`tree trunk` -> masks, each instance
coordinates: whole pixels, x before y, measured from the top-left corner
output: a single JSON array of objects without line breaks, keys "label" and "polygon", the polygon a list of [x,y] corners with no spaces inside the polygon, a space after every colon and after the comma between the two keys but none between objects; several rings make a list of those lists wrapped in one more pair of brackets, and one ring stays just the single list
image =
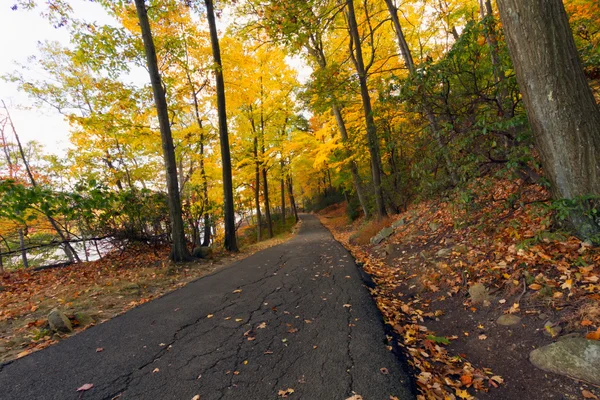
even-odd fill
[{"label": "tree trunk", "polygon": [[231,162],[227,124],[225,90],[221,57],[213,4],[213,0],[205,0],[213,56],[215,67],[215,73],[219,129],[223,179],[224,201],[225,248],[230,251],[237,252],[238,250],[236,238],[235,213],[233,199],[233,187]]},{"label": "tree trunk", "polygon": [[144,0],[134,0],[140,25],[149,74],[160,128],[166,175],[169,211],[171,220],[172,236],[172,245],[170,257],[173,261],[184,261],[192,259],[186,246],[181,206],[177,176],[177,167],[166,99],[157,63],[156,53]]},{"label": "tree trunk", "polygon": [[19,228],[18,236],[19,234],[19,241],[21,253],[22,260],[24,268],[28,268],[29,266],[27,256],[27,251],[25,250],[25,246],[23,230]]},{"label": "tree trunk", "polygon": [[[535,137],[535,141],[545,171],[552,185],[551,189],[555,199],[572,199],[579,206],[568,213],[568,224],[583,238],[589,239],[600,234],[600,219],[586,213],[593,207],[600,207],[600,118],[600,111],[586,80],[569,24],[562,0],[498,0],[498,5],[510,54],[512,58],[517,78]],[[595,200],[583,201],[583,196],[595,196]]]},{"label": "tree trunk", "polygon": [[368,144],[371,161],[371,169],[377,209],[376,212],[378,220],[383,218],[386,214],[381,181],[381,164],[377,131],[372,110],[370,96],[367,84],[367,78],[362,53],[360,36],[358,30],[354,8],[353,0],[346,0],[347,10],[348,27],[354,44],[354,53],[353,58],[359,79],[361,96],[366,124]]},{"label": "tree trunk", "polygon": [[[274,236],[273,231],[273,227],[271,215],[270,210],[269,191],[268,187],[267,170],[265,167],[264,162],[261,169],[262,174],[263,184],[263,192],[265,211],[265,213],[268,229],[270,239]],[[263,149],[263,156],[264,154],[264,147]]]},{"label": "tree trunk", "polygon": [[293,192],[293,185],[292,178],[289,174],[287,178],[288,194],[292,210],[295,218],[295,222],[297,223],[299,221],[297,209],[295,200]]},{"label": "tree trunk", "polygon": [[282,155],[281,158],[280,162],[281,170],[280,188],[281,194],[281,206],[282,226],[283,230],[285,230],[286,222],[286,214],[285,191],[285,176],[284,169],[285,165],[284,160]]},{"label": "tree trunk", "polygon": [[255,165],[255,188],[254,192],[256,212],[257,226],[257,242],[261,241],[262,218],[260,206],[260,162],[258,158],[258,139],[255,132],[253,143],[254,147],[253,149],[254,153]]}]

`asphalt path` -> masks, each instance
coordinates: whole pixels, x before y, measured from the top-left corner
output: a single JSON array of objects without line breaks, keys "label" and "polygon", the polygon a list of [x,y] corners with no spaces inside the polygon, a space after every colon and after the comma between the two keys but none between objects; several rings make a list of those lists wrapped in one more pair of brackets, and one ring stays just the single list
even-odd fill
[{"label": "asphalt path", "polygon": [[[302,227],[294,238],[285,243],[257,253],[209,276],[197,280],[180,289],[45,349],[0,367],[0,399],[177,399],[190,400],[197,396],[202,400],[233,399],[276,399],[343,400],[358,394],[365,400],[413,399],[408,378],[397,358],[387,347],[383,323],[359,271],[351,256],[312,215],[302,215]],[[93,384],[92,388],[82,393],[75,390],[85,384]]]}]

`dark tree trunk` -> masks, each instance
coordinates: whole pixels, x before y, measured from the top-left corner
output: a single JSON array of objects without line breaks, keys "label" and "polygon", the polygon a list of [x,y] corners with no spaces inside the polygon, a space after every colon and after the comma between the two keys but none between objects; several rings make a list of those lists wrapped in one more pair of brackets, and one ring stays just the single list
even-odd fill
[{"label": "dark tree trunk", "polygon": [[170,257],[173,261],[184,261],[192,259],[186,246],[177,176],[177,167],[166,99],[157,63],[156,53],[144,0],[134,0],[141,29],[147,64],[159,122],[166,174],[169,210],[170,214],[172,231],[172,246]]},{"label": "dark tree trunk", "polygon": [[205,0],[212,50],[215,66],[215,72],[219,127],[223,177],[224,201],[225,248],[230,251],[238,251],[236,239],[235,224],[235,213],[233,201],[233,187],[231,162],[227,124],[225,90],[220,49],[217,31],[213,4],[213,0]]},{"label": "dark tree trunk", "polygon": [[361,41],[358,29],[354,8],[353,0],[346,0],[347,10],[348,26],[352,40],[354,44],[354,51],[353,58],[359,79],[361,96],[366,124],[368,144],[371,161],[371,168],[376,204],[376,209],[377,218],[380,219],[387,215],[385,206],[381,181],[381,164],[379,146],[376,127],[372,109],[370,96],[367,84],[367,78],[363,58],[361,46]]},{"label": "dark tree trunk", "polygon": [[284,170],[285,164],[282,156],[280,161],[281,173],[280,185],[281,197],[281,203],[282,227],[285,231],[286,219],[286,214],[285,191],[285,175]]},{"label": "dark tree trunk", "polygon": [[[264,164],[264,162],[261,169],[262,174],[263,184],[263,192],[265,211],[265,213],[268,229],[270,239],[274,236],[273,231],[273,227],[271,215],[270,210],[269,191],[268,186],[268,174]],[[264,154],[264,147],[263,149],[263,156]]]},{"label": "dark tree trunk", "polygon": [[291,207],[295,218],[295,222],[297,223],[299,221],[297,209],[295,199],[293,192],[293,186],[292,177],[288,175],[287,179],[288,193]]},{"label": "dark tree trunk", "polygon": [[[586,80],[569,24],[562,0],[497,0],[509,51],[511,55],[519,84],[545,172],[551,182],[553,196],[557,199],[575,199],[580,209],[571,211],[568,216],[569,225],[583,238],[591,238],[600,234],[600,221],[598,217],[591,217],[586,211],[593,207],[600,207],[598,199],[600,195],[600,111]],[[582,201],[582,196],[596,196],[594,201]]]},{"label": "dark tree trunk", "polygon": [[258,156],[258,139],[255,132],[253,143],[254,147],[253,149],[254,153],[255,165],[255,188],[254,192],[256,212],[257,226],[257,241],[260,242],[261,240],[262,218],[260,206],[260,162]]}]

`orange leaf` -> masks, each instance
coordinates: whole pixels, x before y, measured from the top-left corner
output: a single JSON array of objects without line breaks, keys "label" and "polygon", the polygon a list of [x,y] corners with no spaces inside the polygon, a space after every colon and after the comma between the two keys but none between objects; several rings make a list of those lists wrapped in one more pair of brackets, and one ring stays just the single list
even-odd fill
[{"label": "orange leaf", "polygon": [[597,331],[588,333],[586,336],[586,339],[600,341],[600,327]]}]

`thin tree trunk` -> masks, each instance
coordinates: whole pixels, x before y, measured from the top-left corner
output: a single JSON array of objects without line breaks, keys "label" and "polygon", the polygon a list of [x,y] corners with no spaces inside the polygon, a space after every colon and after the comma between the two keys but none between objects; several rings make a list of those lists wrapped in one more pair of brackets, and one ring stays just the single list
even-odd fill
[{"label": "thin tree trunk", "polygon": [[281,173],[280,183],[281,199],[281,209],[282,223],[282,227],[285,231],[286,219],[286,214],[285,191],[285,175],[284,170],[285,164],[282,156],[280,161]]},{"label": "thin tree trunk", "polygon": [[186,246],[177,174],[177,168],[166,98],[157,64],[157,58],[144,0],[135,0],[136,8],[142,35],[147,64],[160,128],[167,183],[168,200],[172,231],[172,245],[170,257],[173,261],[184,261],[192,259]]},{"label": "thin tree trunk", "polygon": [[27,256],[27,252],[25,248],[24,236],[23,231],[22,229],[19,229],[18,233],[19,237],[19,241],[21,253],[22,260],[24,268],[28,268],[29,266]]},{"label": "thin tree trunk", "polygon": [[[507,43],[530,122],[534,133],[535,142],[546,174],[551,182],[551,189],[555,199],[572,199],[577,207],[570,211],[567,219],[571,228],[582,238],[598,240],[600,232],[600,218],[588,212],[593,208],[600,208],[600,111],[584,74],[562,0],[498,0],[498,5]],[[595,196],[593,200],[583,200],[587,196]]]},{"label": "thin tree trunk", "polygon": [[262,218],[260,204],[260,162],[258,156],[258,140],[256,130],[255,133],[253,143],[254,147],[253,149],[254,153],[253,153],[255,161],[255,185],[254,192],[256,212],[257,224],[257,242],[261,242]]},{"label": "thin tree trunk", "polygon": [[289,198],[293,214],[294,214],[295,221],[296,223],[299,221],[297,208],[296,205],[295,198],[293,192],[293,185],[292,178],[289,174],[287,178],[288,194]]},{"label": "thin tree trunk", "polygon": [[236,239],[235,214],[233,199],[233,187],[231,161],[227,125],[225,90],[221,57],[213,4],[213,0],[205,0],[213,56],[215,67],[215,75],[220,141],[222,165],[224,200],[225,249],[234,252],[238,251]]},{"label": "thin tree trunk", "polygon": [[260,81],[260,130],[261,138],[260,136],[261,158],[261,170],[263,181],[263,198],[265,206],[265,214],[268,228],[269,238],[273,238],[273,227],[270,207],[268,183],[268,173],[266,168],[265,149],[265,124],[263,110],[263,80],[261,74]]},{"label": "thin tree trunk", "polygon": [[354,44],[354,51],[353,58],[359,79],[361,96],[366,124],[368,144],[371,161],[371,169],[376,203],[377,207],[376,213],[379,220],[387,214],[384,201],[381,179],[382,172],[377,132],[372,109],[370,96],[367,84],[367,78],[363,58],[361,46],[361,42],[355,14],[353,0],[346,0],[348,25],[351,37]]}]

